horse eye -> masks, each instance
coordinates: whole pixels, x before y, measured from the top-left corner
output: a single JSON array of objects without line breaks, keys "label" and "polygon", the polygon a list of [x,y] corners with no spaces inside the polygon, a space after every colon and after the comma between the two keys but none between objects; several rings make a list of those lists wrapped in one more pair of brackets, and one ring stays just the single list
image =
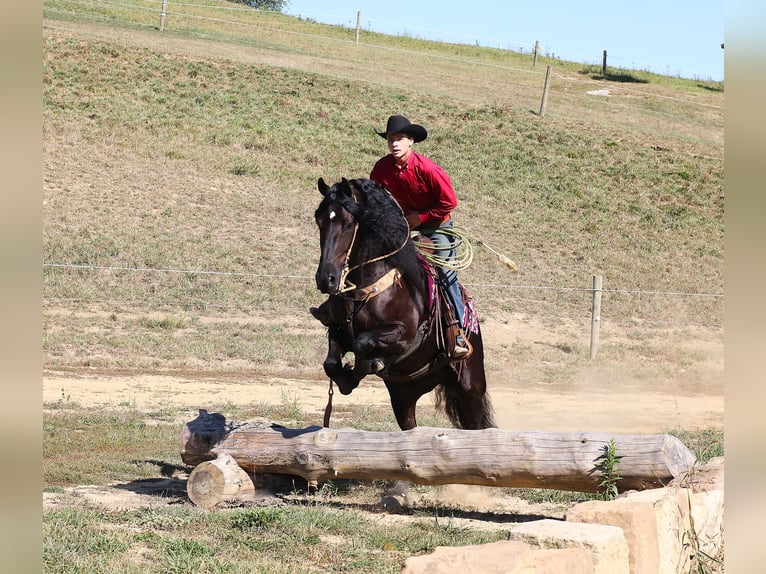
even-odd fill
[{"label": "horse eye", "polygon": [[336,215],[336,212],[334,211],[330,211],[329,215],[329,219],[331,220],[335,219]]}]

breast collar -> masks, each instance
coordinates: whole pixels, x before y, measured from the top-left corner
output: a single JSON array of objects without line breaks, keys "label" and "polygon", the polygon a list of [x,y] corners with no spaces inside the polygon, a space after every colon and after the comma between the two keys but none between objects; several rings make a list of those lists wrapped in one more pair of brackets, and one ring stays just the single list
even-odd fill
[{"label": "breast collar", "polygon": [[388,272],[373,283],[365,287],[356,288],[348,292],[344,297],[358,301],[366,302],[380,294],[390,287],[395,284],[401,285],[401,272],[396,267],[389,270]]}]

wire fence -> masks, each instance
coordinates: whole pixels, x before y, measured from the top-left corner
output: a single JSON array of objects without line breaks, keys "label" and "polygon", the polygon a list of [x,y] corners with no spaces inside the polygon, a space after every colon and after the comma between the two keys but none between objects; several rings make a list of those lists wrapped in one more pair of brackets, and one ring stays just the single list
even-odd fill
[{"label": "wire fence", "polygon": [[[163,307],[168,308],[249,312],[254,309],[267,310],[281,310],[286,313],[304,314],[310,304],[317,304],[324,296],[315,291],[314,276],[302,274],[259,273],[173,268],[146,268],[56,263],[44,263],[43,268],[51,271],[72,272],[109,273],[111,277],[109,281],[93,288],[90,293],[112,293],[105,296],[94,295],[88,298],[63,296],[49,293],[57,289],[49,287],[43,299],[51,303],[95,303],[112,305],[129,304],[141,307]],[[554,319],[580,321],[591,320],[591,304],[595,294],[632,299],[632,305],[621,304],[629,310],[607,319],[617,323],[663,326],[683,324],[684,320],[680,311],[674,317],[659,319],[657,299],[696,299],[709,308],[721,307],[724,299],[723,293],[632,289],[620,289],[503,283],[463,282],[475,297],[483,298],[499,307],[527,310],[540,319]],[[182,276],[189,278],[211,277],[247,283],[245,287],[230,286],[224,289],[208,283],[201,288],[192,280],[182,287],[173,286],[162,296],[155,284],[149,287],[130,285],[126,279],[122,287],[115,287],[115,274]],[[271,287],[263,288],[253,284],[253,280],[267,281],[277,285],[290,285],[288,290]],[[720,320],[712,320],[696,326],[719,328],[723,325]],[[537,297],[524,297],[524,292],[537,294]],[[709,315],[714,317],[721,312],[713,310]],[[677,304],[669,303],[669,309],[678,308]],[[500,298],[492,295],[499,291],[503,294]],[[547,298],[546,293],[554,294],[552,298]]]},{"label": "wire fence", "polygon": [[[436,52],[420,46],[404,47],[395,40],[388,44],[384,36],[368,36],[360,41],[353,38],[354,30],[306,22],[297,17],[243,7],[195,2],[167,2],[160,0],[58,0],[53,14],[57,11],[122,25],[179,32],[206,39],[223,39],[258,50],[288,51],[296,56],[292,65],[314,71],[315,58],[353,58],[354,66],[334,68],[333,74],[358,81],[376,83],[401,82],[405,85],[428,85],[429,91],[472,102],[480,97],[502,107],[541,109],[541,98],[546,113],[568,121],[581,122],[583,110],[589,110],[588,121],[614,129],[630,129],[654,136],[661,132],[664,139],[684,141],[695,139],[710,147],[709,155],[683,150],[690,157],[721,160],[723,156],[723,106],[701,94],[682,97],[665,93],[660,89],[641,89],[634,82],[606,81],[596,73],[574,73],[550,60],[551,75],[547,75],[545,65],[533,66],[531,55],[527,64],[511,53],[478,58]],[[402,57],[422,65],[408,72],[399,64]],[[462,87],[459,94],[452,89],[457,83]],[[720,136],[710,134],[718,128]],[[307,61],[298,63],[305,56]]]},{"label": "wire fence", "polygon": [[[440,38],[434,41],[447,41],[512,51],[524,54],[533,54],[535,50],[549,58],[558,58],[590,65],[602,64],[601,53],[595,56],[578,53],[556,51],[547,44],[540,45],[539,41],[511,39],[498,36],[490,36],[445,30],[413,25],[412,22],[405,22],[367,17],[364,13],[350,10],[348,14],[329,14],[325,12],[292,12],[288,5],[287,14],[302,18],[308,18],[353,29],[359,21],[366,31],[388,34],[410,36],[417,38],[421,34],[425,37]],[[610,61],[618,62],[621,68],[638,69],[652,73],[662,73],[659,67],[644,63],[638,62],[633,58],[610,55]],[[685,77],[702,78],[710,75],[693,71],[684,70]],[[669,75],[670,65],[665,65]]]},{"label": "wire fence", "polygon": [[[494,37],[444,30],[386,19],[371,18],[351,8],[347,14],[329,14],[325,12],[293,12],[288,5],[284,14],[298,18],[318,21],[354,30],[358,23],[364,31],[385,34],[411,36],[417,39],[417,33],[421,32],[426,36],[442,38],[456,43],[494,48],[532,55],[536,50],[549,59],[564,59],[592,66],[601,64],[600,57],[587,56],[583,54],[557,53],[547,44],[540,45],[539,41],[523,40]],[[95,3],[126,7],[156,13],[158,18],[191,17],[213,21],[226,22],[226,20],[189,14],[182,9],[196,9],[215,10],[225,14],[238,14],[269,13],[252,7],[216,5],[193,2],[171,2],[167,0],[139,0],[135,2],[120,2],[113,0],[90,0]],[[662,74],[659,69],[652,70],[652,65],[637,62],[632,58],[610,55],[610,61],[619,63],[618,68],[640,70],[652,73]],[[699,79],[704,78],[705,74],[690,71],[684,76]],[[232,24],[242,24],[239,22],[228,21]],[[401,30],[405,32],[396,32],[392,30]],[[670,66],[666,66],[669,75]]]},{"label": "wire fence", "polygon": [[[114,6],[129,9],[122,18],[113,15],[95,14],[105,20],[116,20],[126,23],[132,23],[128,18],[130,10],[152,14],[154,19],[158,24],[163,14],[167,26],[174,18],[180,21],[187,19],[202,21],[261,31],[351,45],[360,44],[353,39],[291,29],[289,21],[238,19],[228,19],[224,17],[213,17],[203,14],[211,11],[223,14],[249,16],[255,14],[264,18],[272,13],[253,8],[184,2],[171,2],[164,0],[135,0],[131,2],[111,0],[71,0],[72,7],[80,5],[95,7],[99,5]],[[429,52],[408,48],[361,42],[367,46],[381,50],[394,51],[424,58],[436,58],[455,63],[459,62],[483,68],[509,71],[531,75],[542,78],[545,74],[544,68],[533,69]],[[617,85],[610,83],[611,90],[644,98],[673,101],[699,107],[723,110],[723,106],[699,101],[689,98],[682,98],[634,88]],[[603,81],[573,77],[569,75],[557,74],[558,78],[570,83],[603,87]],[[321,14],[290,14],[298,18],[307,18]],[[531,51],[531,44],[510,42],[514,45],[520,45],[522,55],[524,45]],[[392,24],[405,27],[405,24],[381,20],[380,23]],[[349,27],[354,28],[350,20],[348,20]],[[547,56],[555,61],[556,56]],[[505,83],[511,87],[513,83]],[[70,12],[77,13],[77,9]]]}]

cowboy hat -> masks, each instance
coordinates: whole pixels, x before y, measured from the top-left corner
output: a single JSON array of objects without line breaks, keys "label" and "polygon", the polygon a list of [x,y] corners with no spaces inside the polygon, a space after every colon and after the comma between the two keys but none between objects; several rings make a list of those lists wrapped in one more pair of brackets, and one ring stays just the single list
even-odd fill
[{"label": "cowboy hat", "polygon": [[414,142],[420,142],[426,139],[428,134],[425,128],[417,124],[413,124],[405,117],[401,115],[393,115],[389,117],[385,132],[378,132],[376,129],[376,133],[383,138],[386,139],[389,134],[399,133],[403,133],[413,138]]}]

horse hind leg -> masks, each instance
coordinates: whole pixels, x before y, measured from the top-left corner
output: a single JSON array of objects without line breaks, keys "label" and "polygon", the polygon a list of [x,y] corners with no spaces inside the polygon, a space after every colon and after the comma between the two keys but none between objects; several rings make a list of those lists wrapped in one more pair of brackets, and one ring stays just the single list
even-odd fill
[{"label": "horse hind leg", "polygon": [[457,380],[441,385],[437,388],[436,397],[437,406],[441,406],[453,425],[457,428],[471,430],[475,430],[487,428],[496,428],[494,417],[494,410],[489,395],[484,392],[478,393],[465,391]]},{"label": "horse hind leg", "polygon": [[380,503],[381,507],[387,511],[396,511],[411,505],[414,501],[411,492],[412,482],[399,480],[382,496]]},{"label": "horse hind leg", "polygon": [[409,430],[417,427],[416,412],[416,406],[419,399],[424,393],[422,389],[415,383],[390,383],[386,381],[385,383],[389,393],[391,406],[398,424],[401,430]]}]

